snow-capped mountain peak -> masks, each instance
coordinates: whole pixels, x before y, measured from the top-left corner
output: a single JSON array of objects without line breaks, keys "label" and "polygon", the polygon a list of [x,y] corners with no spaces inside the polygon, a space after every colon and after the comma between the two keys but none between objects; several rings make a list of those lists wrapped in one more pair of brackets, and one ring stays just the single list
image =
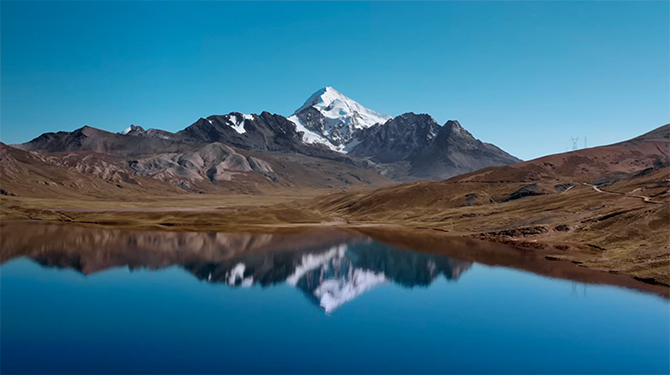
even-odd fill
[{"label": "snow-capped mountain peak", "polygon": [[295,123],[298,128],[304,128],[313,134],[305,132],[304,139],[310,143],[323,143],[323,139],[327,140],[334,149],[343,150],[344,145],[354,138],[353,134],[357,131],[378,124],[382,124],[393,117],[381,114],[364,107],[360,104],[342,94],[333,88],[329,86],[316,91],[289,119]]},{"label": "snow-capped mountain peak", "polygon": [[360,121],[355,124],[364,127],[368,127],[378,123],[385,123],[391,116],[380,114],[364,107],[357,102],[347,97],[332,87],[328,86],[319,90],[312,95],[294,114],[296,114],[309,107],[313,107],[319,110],[326,117],[334,119],[345,117],[358,118]]}]

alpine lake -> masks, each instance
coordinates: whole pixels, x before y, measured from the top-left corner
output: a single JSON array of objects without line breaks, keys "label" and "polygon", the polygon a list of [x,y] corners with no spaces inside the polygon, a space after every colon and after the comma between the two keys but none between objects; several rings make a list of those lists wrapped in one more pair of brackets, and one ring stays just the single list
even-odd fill
[{"label": "alpine lake", "polygon": [[565,277],[547,270],[560,263],[534,258],[518,250],[470,239],[447,239],[415,248],[359,231],[325,228],[288,233],[235,233],[149,232],[91,228],[31,222],[7,222],[1,226],[1,373],[544,373],[668,373],[670,369],[670,306],[667,295],[630,284],[573,272],[575,265],[565,265]]}]

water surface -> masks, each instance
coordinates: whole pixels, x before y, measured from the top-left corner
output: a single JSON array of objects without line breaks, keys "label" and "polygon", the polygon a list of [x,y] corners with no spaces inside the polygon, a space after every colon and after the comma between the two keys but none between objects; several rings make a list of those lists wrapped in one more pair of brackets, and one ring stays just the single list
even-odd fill
[{"label": "water surface", "polygon": [[503,267],[492,267],[439,254],[400,249],[356,233],[330,230],[288,235],[203,233],[128,232],[47,225],[2,226],[1,307],[1,373],[432,373],[667,373],[670,369],[670,312],[667,298],[613,286],[585,284]]}]

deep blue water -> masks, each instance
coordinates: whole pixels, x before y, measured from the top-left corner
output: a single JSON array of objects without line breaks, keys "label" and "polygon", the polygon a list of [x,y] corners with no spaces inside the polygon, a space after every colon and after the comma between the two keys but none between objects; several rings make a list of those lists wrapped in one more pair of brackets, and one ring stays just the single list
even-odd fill
[{"label": "deep blue water", "polygon": [[611,286],[581,284],[501,267],[490,267],[440,256],[414,253],[369,240],[344,240],[273,252],[273,241],[252,236],[252,245],[237,238],[216,246],[179,239],[180,257],[151,252],[146,238],[123,242],[132,250],[117,256],[118,251],[81,237],[79,243],[64,237],[62,246],[29,243],[19,246],[3,243],[3,251],[15,254],[1,266],[1,373],[462,373],[668,373],[670,369],[670,306],[666,298]]}]

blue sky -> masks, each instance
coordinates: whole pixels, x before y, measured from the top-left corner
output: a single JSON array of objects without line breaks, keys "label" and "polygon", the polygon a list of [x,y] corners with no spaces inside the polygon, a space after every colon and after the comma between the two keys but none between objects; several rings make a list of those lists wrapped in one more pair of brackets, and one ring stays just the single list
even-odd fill
[{"label": "blue sky", "polygon": [[22,143],[48,131],[71,130],[88,125],[119,132],[131,124],[177,131],[204,116],[238,111],[248,113],[270,112],[289,115],[317,89],[329,85],[371,109],[394,116],[409,111],[431,114],[440,124],[455,118],[477,137],[526,160],[572,148],[570,136],[588,137],[588,146],[607,144],[633,137],[670,121],[670,48],[669,3],[665,1],[615,1],[561,2],[523,1],[479,2],[212,2],[19,2],[1,1],[1,142]]}]

